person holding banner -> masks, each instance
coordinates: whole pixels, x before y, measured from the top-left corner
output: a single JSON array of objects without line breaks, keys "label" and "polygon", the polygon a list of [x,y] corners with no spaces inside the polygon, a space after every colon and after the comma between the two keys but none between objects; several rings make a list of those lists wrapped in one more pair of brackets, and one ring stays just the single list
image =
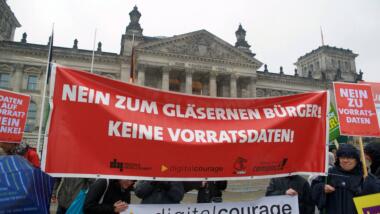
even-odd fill
[{"label": "person holding banner", "polygon": [[370,172],[380,179],[380,143],[371,143],[367,145],[366,145],[364,149],[366,159],[371,163],[366,166],[369,166],[370,170]]},{"label": "person holding banner", "polygon": [[114,180],[100,179],[95,181],[90,187],[86,196],[83,209],[84,213],[88,213],[90,214],[97,213],[101,214],[106,213],[119,213],[125,211],[128,207],[131,200],[131,196],[130,192],[132,191],[133,187],[135,181],[131,180]]},{"label": "person holding banner", "polygon": [[212,203],[210,202],[218,203],[222,202],[222,191],[226,189],[227,187],[227,181],[211,181],[207,182],[206,181],[202,182],[201,186],[198,191],[197,198],[197,203]]},{"label": "person holding banner", "polygon": [[184,187],[182,182],[162,181],[138,181],[135,188],[135,192],[136,196],[142,199],[141,204],[176,204],[180,203],[184,196],[185,190],[184,192]]},{"label": "person holding banner", "polygon": [[93,179],[85,178],[74,178],[66,177],[64,178],[56,178],[56,181],[54,185],[52,197],[52,202],[55,203],[59,202],[58,203],[56,214],[64,214],[70,206],[77,196],[82,189],[87,190],[89,187],[94,181]]},{"label": "person holding banner", "polygon": [[268,187],[266,191],[266,196],[286,195],[293,196],[297,196],[299,203],[299,214],[314,214],[315,206],[311,199],[311,190],[308,181],[304,178],[298,175],[294,175],[290,176],[277,178],[272,178]]},{"label": "person holding banner", "polygon": [[371,174],[364,178],[364,175],[360,158],[359,152],[352,144],[342,144],[337,151],[337,158],[334,167],[330,168],[328,173],[327,182],[325,176],[320,176],[312,181],[312,198],[320,211],[325,210],[329,213],[340,214],[355,214],[356,212],[353,200],[354,197],[359,196],[376,193],[380,192],[380,186],[376,177]]}]

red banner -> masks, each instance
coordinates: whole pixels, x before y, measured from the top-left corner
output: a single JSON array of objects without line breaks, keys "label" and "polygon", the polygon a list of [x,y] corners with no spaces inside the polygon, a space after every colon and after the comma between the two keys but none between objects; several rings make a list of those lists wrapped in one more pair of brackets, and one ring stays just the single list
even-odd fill
[{"label": "red banner", "polygon": [[375,105],[380,105],[380,83],[368,82],[363,82],[363,84],[367,84],[371,86],[372,90],[372,92],[374,99]]},{"label": "red banner", "polygon": [[20,143],[22,140],[25,124],[26,122],[28,109],[30,100],[30,96],[0,89],[0,142],[15,143]]},{"label": "red banner", "polygon": [[380,127],[380,83],[370,82],[362,82],[363,84],[367,84],[371,86],[372,92],[372,94],[374,99],[377,115],[378,120],[379,124],[379,129]]},{"label": "red banner", "polygon": [[363,136],[371,136],[375,137],[380,136],[380,132],[379,127],[374,100],[372,94],[371,86],[366,84],[338,83],[334,83],[334,87],[338,116],[340,124],[340,131],[342,135]]},{"label": "red banner", "polygon": [[216,98],[173,93],[134,85],[109,79],[89,73],[61,67],[57,67],[53,77],[54,87],[52,101],[52,110],[47,143],[44,148],[43,167],[46,172],[59,176],[94,177],[98,176],[112,178],[128,177],[140,179],[155,178],[175,180],[228,179],[242,179],[290,173],[324,173],[326,162],[326,118],[328,93],[324,91],[305,93],[291,96],[260,99]]}]

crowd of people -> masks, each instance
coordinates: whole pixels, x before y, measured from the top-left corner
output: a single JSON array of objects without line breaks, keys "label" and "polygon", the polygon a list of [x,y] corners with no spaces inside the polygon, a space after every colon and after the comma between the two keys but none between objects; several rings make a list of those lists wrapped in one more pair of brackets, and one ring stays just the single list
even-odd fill
[{"label": "crowd of people", "polygon": [[[304,176],[294,175],[270,179],[265,196],[282,195],[298,196],[300,214],[313,214],[317,210],[322,213],[347,214],[356,214],[356,209],[353,201],[354,197],[377,193],[380,193],[380,143],[371,143],[366,145],[364,151],[369,172],[366,177],[363,171],[363,163],[358,149],[350,144],[341,144],[335,154],[329,153],[329,168],[327,176],[312,176],[307,180]],[[88,190],[83,205],[83,213],[119,213],[126,210],[131,201],[131,191],[141,200],[141,204],[180,204],[186,192],[193,190],[197,191],[197,203],[216,203],[223,202],[223,192],[227,187],[227,181],[180,182],[176,181],[144,181],[103,179],[69,178],[57,179],[53,191],[52,202],[58,202],[57,213],[66,213],[81,189]],[[27,159],[34,167],[39,167],[38,157],[34,150],[27,146],[7,143],[0,143],[1,148],[9,155],[20,155]]]}]

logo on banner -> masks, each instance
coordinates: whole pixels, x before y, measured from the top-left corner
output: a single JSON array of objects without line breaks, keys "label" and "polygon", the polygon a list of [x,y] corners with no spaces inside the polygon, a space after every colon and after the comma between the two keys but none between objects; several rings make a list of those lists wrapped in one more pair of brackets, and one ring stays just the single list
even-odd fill
[{"label": "logo on banner", "polygon": [[242,175],[246,174],[246,167],[247,169],[246,165],[248,161],[246,161],[248,160],[242,157],[238,157],[235,161],[233,166],[235,170],[234,173],[238,175]]},{"label": "logo on banner", "polygon": [[150,170],[153,168],[151,167],[142,167],[140,163],[124,162],[117,161],[117,159],[113,159],[113,161],[110,161],[110,168],[114,168],[119,169],[120,173],[121,172],[125,169],[138,170]]},{"label": "logo on banner", "polygon": [[164,165],[161,165],[161,172],[164,172],[168,170],[168,167]]},{"label": "logo on banner", "polygon": [[263,165],[255,166],[253,167],[253,171],[260,172],[275,171],[279,171],[283,170],[285,166],[287,163],[288,159],[286,158],[285,158],[279,162],[263,163],[261,164]]},{"label": "logo on banner", "polygon": [[176,173],[180,173],[197,172],[211,172],[217,174],[218,174],[223,172],[224,168],[220,166],[167,166],[162,164],[161,167],[161,172],[167,172],[167,171]]}]

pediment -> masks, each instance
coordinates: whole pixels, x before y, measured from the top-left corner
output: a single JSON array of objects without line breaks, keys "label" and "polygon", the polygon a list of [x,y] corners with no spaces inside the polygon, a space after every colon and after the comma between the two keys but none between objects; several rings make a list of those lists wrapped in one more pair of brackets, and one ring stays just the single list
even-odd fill
[{"label": "pediment", "polygon": [[262,63],[257,60],[251,56],[245,53],[219,38],[205,30],[199,30],[191,33],[180,35],[142,44],[137,47],[139,51],[140,50],[160,54],[165,54],[202,58],[207,59],[220,60],[235,63],[239,63],[255,65],[255,67],[260,67]]}]

